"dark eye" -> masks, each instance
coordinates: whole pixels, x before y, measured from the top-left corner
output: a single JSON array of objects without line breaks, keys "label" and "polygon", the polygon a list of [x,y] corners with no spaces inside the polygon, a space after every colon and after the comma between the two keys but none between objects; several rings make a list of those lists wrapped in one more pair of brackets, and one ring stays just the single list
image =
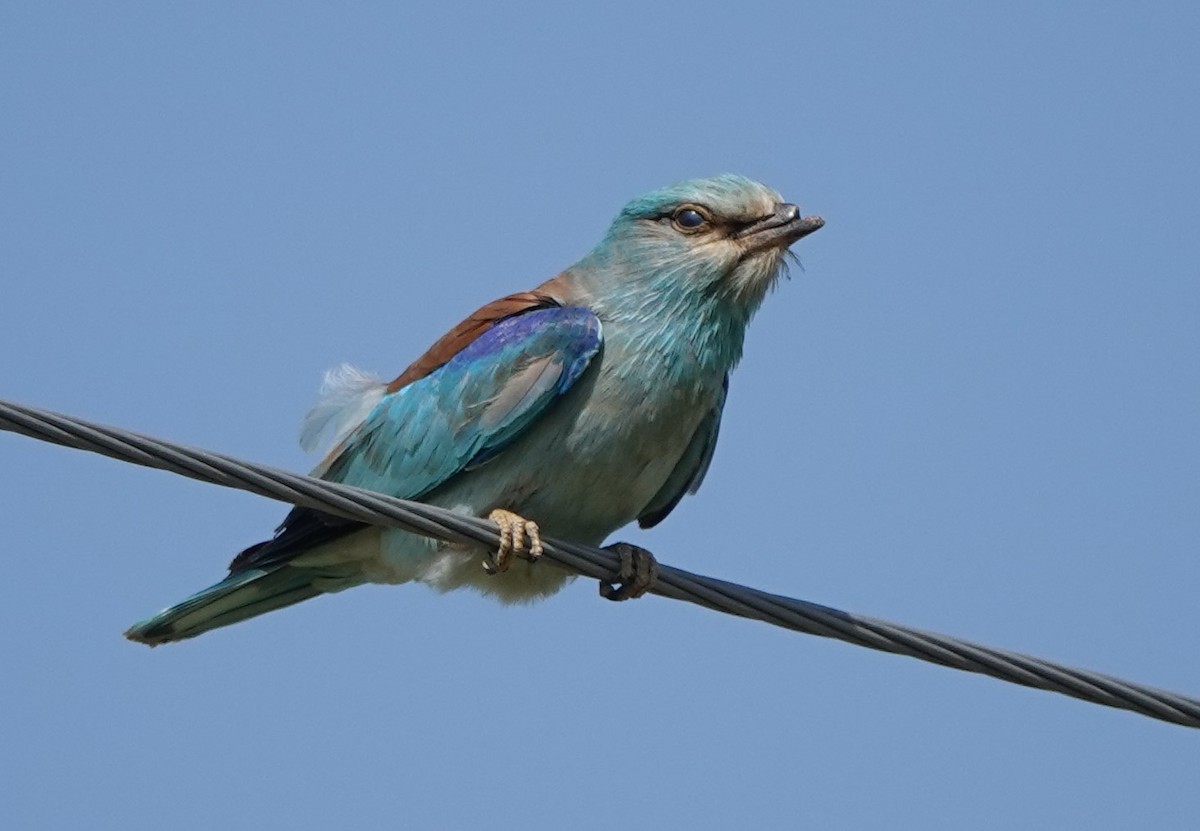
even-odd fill
[{"label": "dark eye", "polygon": [[685,207],[677,210],[673,216],[674,223],[681,229],[690,231],[698,229],[705,225],[708,220],[699,210],[689,207]]}]

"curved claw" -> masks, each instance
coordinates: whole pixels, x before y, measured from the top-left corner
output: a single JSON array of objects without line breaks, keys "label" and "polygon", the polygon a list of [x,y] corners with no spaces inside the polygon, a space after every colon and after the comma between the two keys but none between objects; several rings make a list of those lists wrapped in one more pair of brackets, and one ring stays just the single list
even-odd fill
[{"label": "curved claw", "polygon": [[494,575],[508,570],[512,553],[524,552],[529,561],[535,561],[542,556],[543,548],[538,524],[506,510],[496,509],[491,512],[488,518],[497,523],[500,529],[498,549],[482,562],[483,568],[489,574]]},{"label": "curved claw", "polygon": [[[604,548],[617,554],[620,559],[620,568],[615,581],[599,580],[599,593],[603,598],[614,601],[622,601],[641,597],[651,589],[659,573],[659,568],[655,558],[648,550],[628,543],[620,542]],[[621,585],[613,585],[617,581]]]}]

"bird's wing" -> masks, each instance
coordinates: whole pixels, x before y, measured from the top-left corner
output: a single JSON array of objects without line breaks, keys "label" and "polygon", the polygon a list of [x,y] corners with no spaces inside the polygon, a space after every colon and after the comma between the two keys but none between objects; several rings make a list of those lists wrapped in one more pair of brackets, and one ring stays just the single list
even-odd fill
[{"label": "bird's wing", "polygon": [[518,436],[581,375],[600,346],[600,322],[591,310],[575,307],[538,309],[497,321],[433,371],[387,394],[326,466],[324,478],[415,500],[456,474],[486,462]]},{"label": "bird's wing", "polygon": [[693,494],[698,491],[710,467],[718,437],[722,412],[728,389],[728,375],[723,380],[721,393],[713,406],[701,421],[679,461],[663,486],[638,517],[638,525],[644,529],[655,526],[668,516],[685,494]]},{"label": "bird's wing", "polygon": [[[505,316],[484,317],[487,307],[450,332],[386,389],[364,420],[346,436],[318,468],[322,478],[410,499],[420,498],[458,474],[487,462],[523,433],[581,376],[601,345],[601,323],[592,311],[579,307],[561,307],[550,303],[532,303]],[[362,525],[303,508],[295,508],[271,540],[243,551],[230,566],[233,571],[287,561],[315,545],[354,531]]]}]

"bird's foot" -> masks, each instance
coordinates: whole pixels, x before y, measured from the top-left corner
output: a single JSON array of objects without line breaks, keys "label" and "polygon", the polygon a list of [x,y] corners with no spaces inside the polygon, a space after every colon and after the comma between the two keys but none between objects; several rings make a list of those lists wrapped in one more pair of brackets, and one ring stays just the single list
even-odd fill
[{"label": "bird's foot", "polygon": [[[620,568],[615,581],[601,580],[599,584],[599,592],[602,597],[614,601],[621,601],[640,597],[650,590],[658,576],[659,566],[653,555],[646,549],[627,543],[620,542],[604,547],[620,557]],[[617,581],[621,585],[613,585]]]},{"label": "bird's foot", "polygon": [[535,561],[541,557],[543,552],[539,526],[535,523],[507,510],[495,509],[487,516],[500,527],[499,548],[483,561],[483,568],[489,574],[497,574],[508,570],[512,554],[524,552],[525,557],[531,561]]}]

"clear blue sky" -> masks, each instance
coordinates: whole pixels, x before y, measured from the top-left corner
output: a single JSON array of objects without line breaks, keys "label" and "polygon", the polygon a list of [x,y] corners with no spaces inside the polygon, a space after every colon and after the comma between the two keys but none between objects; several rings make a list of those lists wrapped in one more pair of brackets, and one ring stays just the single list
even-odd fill
[{"label": "clear blue sky", "polygon": [[[0,28],[0,395],[302,471],[310,466],[295,437],[324,370],[344,360],[392,374],[479,303],[535,284],[585,253],[628,197],[682,178],[733,170],[764,180],[829,224],[798,247],[805,267],[773,294],[752,327],[706,487],[653,532],[622,532],[673,565],[1200,695],[1200,51],[1200,12],[1190,3],[809,4],[790,2],[459,8],[288,4],[7,4]],[[906,659],[794,634],[660,599],[608,605],[582,580],[541,605],[505,609],[473,595],[438,596],[418,586],[359,589],[153,652],[120,638],[126,625],[218,577],[232,553],[270,533],[285,507],[265,500],[0,433],[4,579],[0,583],[0,827],[30,829],[476,827],[1195,828],[1200,809],[1195,731]]]}]

